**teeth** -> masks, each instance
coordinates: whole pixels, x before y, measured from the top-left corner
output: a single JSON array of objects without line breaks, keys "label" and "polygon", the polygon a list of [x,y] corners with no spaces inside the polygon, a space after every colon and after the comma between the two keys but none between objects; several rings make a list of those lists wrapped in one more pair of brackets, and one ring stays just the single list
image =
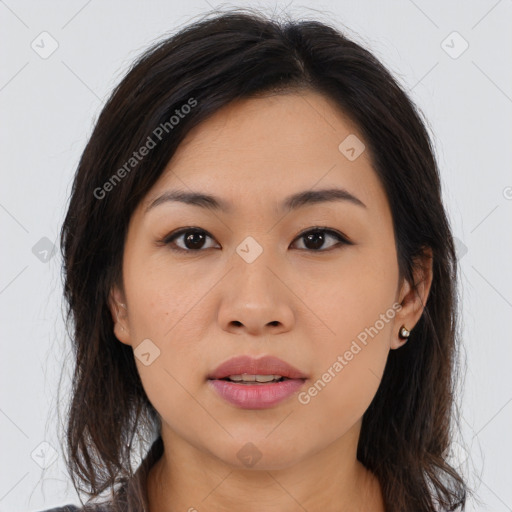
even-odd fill
[{"label": "teeth", "polygon": [[245,373],[241,375],[232,375],[228,376],[229,380],[240,382],[238,381],[247,382],[270,382],[274,380],[278,380],[283,377],[279,375],[250,375]]}]

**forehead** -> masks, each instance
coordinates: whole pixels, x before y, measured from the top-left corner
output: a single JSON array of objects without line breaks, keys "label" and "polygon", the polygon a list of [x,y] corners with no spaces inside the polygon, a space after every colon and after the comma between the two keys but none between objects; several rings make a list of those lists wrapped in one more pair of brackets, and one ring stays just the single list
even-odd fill
[{"label": "forehead", "polygon": [[[232,102],[192,129],[180,145],[161,176],[142,203],[146,207],[163,192],[173,189],[204,192],[227,199],[231,205],[248,201],[277,203],[294,192],[319,188],[342,187],[356,196],[366,204],[386,201],[384,193],[373,167],[364,141],[357,127],[333,102],[316,92],[300,92],[240,100]],[[356,158],[347,158],[345,140],[361,154]]]}]

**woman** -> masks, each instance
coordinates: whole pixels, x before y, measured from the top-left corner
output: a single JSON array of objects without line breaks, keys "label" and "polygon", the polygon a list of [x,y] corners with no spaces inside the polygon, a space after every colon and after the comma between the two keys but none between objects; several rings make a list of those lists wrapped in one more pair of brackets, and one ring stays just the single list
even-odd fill
[{"label": "woman", "polygon": [[[279,23],[256,13],[240,11],[211,16],[154,46],[139,59],[108,100],[79,163],[61,239],[76,367],[67,427],[67,463],[76,489],[91,497],[83,510],[210,511],[242,509],[252,511],[410,511],[463,510],[467,491],[463,478],[447,461],[454,418],[453,379],[457,364],[456,264],[453,240],[442,202],[437,165],[425,126],[407,95],[373,55],[328,25],[314,21]],[[150,442],[151,448],[133,475],[133,456],[143,456]]]}]

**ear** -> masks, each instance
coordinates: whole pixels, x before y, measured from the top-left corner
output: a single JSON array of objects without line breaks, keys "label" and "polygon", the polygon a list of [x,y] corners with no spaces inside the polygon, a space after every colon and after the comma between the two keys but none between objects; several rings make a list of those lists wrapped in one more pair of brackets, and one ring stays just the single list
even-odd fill
[{"label": "ear", "polygon": [[400,338],[399,331],[403,324],[408,331],[412,331],[414,327],[420,319],[427,301],[433,277],[433,255],[431,247],[425,247],[421,255],[414,259],[413,275],[414,283],[409,282],[407,279],[403,278],[398,295],[398,301],[401,305],[401,309],[397,313],[395,317],[395,331],[392,336],[390,349],[397,349],[406,343],[407,339]]},{"label": "ear", "polygon": [[123,294],[116,285],[111,290],[109,297],[109,307],[112,317],[114,325],[114,333],[117,339],[124,344],[131,345],[131,340],[128,322],[128,312],[125,298]]}]

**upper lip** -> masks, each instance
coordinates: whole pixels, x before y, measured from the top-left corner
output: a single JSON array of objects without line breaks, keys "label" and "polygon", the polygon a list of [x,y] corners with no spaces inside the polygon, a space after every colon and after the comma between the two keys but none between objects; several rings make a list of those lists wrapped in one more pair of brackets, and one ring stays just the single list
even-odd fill
[{"label": "upper lip", "polygon": [[292,379],[307,379],[306,375],[296,368],[278,358],[271,356],[265,356],[258,358],[246,355],[241,355],[232,358],[219,365],[208,377],[208,379],[221,379],[233,375],[240,375],[244,374],[253,375],[278,375]]}]

